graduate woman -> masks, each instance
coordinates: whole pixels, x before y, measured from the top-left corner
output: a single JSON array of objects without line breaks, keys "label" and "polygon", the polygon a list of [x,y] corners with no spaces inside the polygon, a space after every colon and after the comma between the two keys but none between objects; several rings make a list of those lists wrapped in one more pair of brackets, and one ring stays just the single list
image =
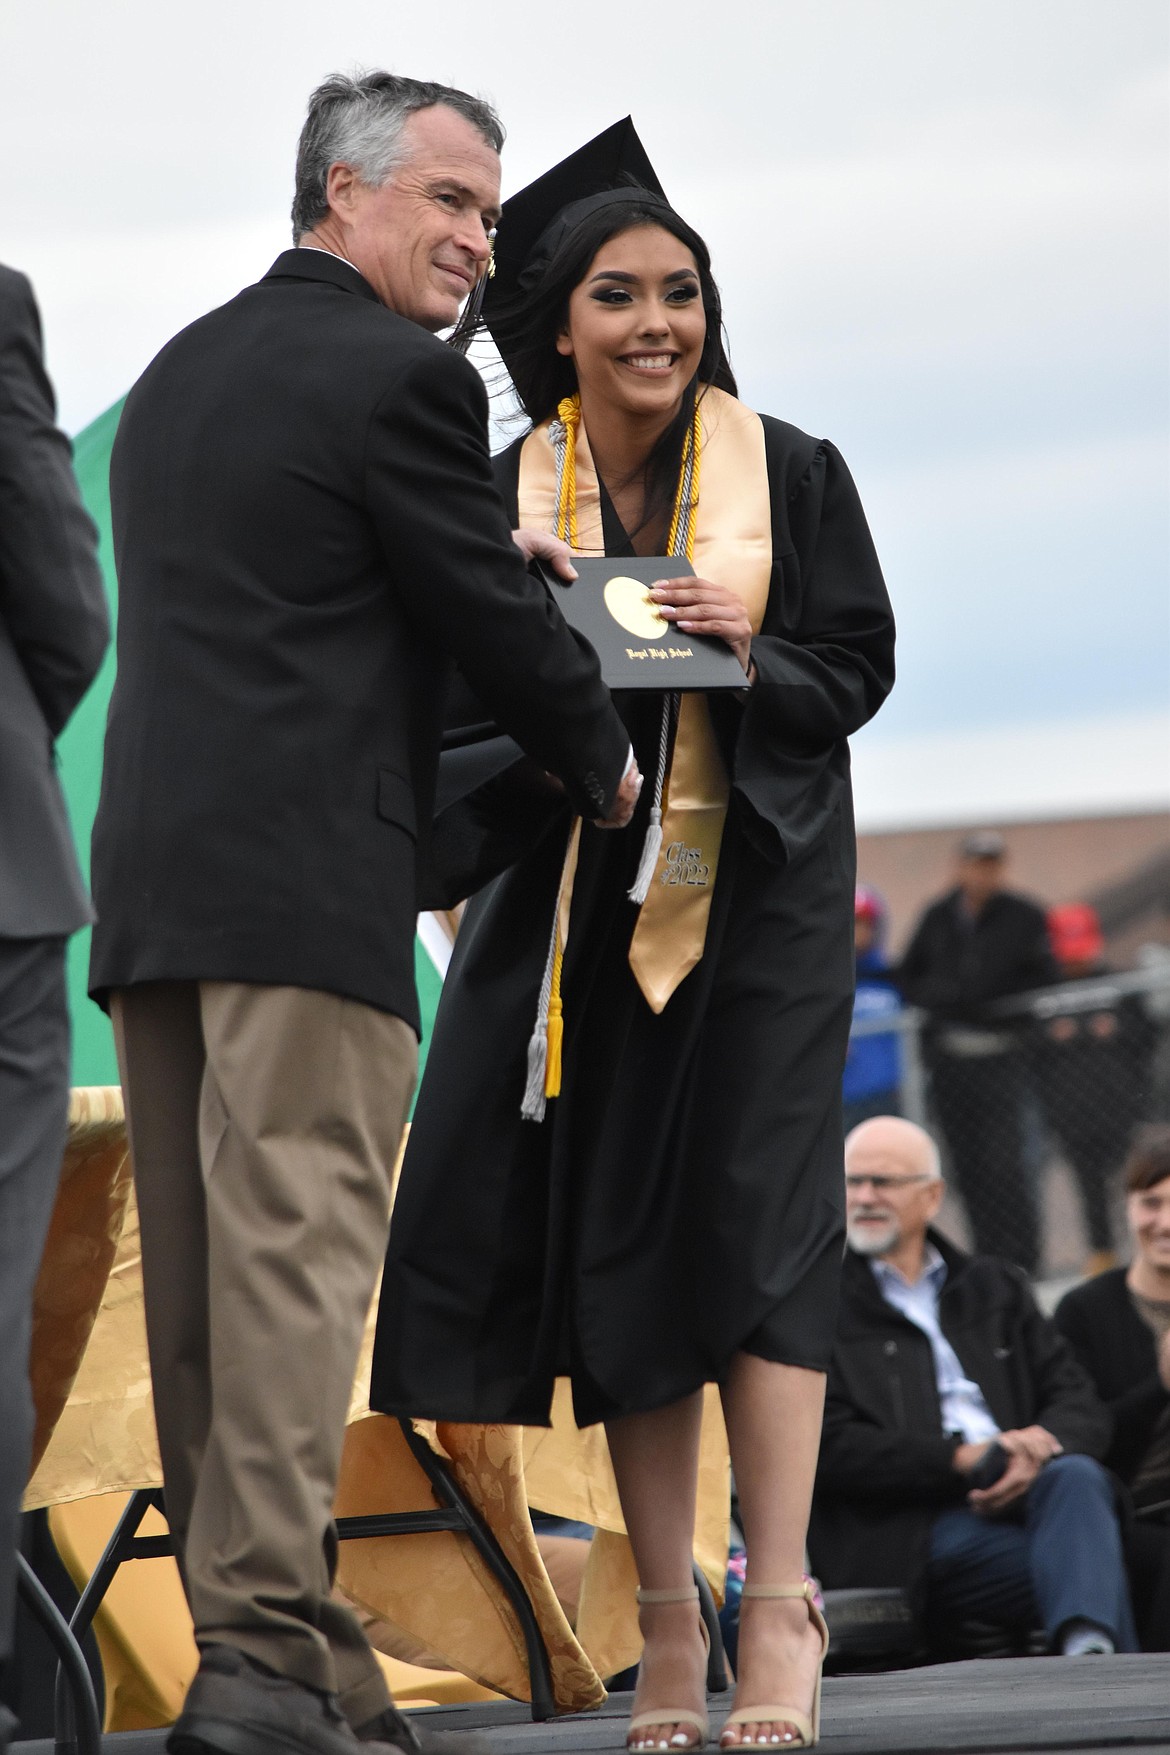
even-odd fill
[{"label": "graduate woman", "polygon": [[686,557],[693,578],[663,560],[656,600],[665,624],[722,639],[742,663],[742,687],[715,695],[618,694],[646,785],[632,828],[618,836],[576,822],[550,781],[519,760],[464,798],[438,825],[435,850],[461,892],[513,860],[468,906],[448,975],[397,1199],[382,1297],[371,1404],[388,1412],[460,1421],[547,1424],[555,1375],[569,1373],[579,1423],[604,1421],[638,1574],[642,1655],[629,1746],[699,1747],[706,1739],[704,1642],[690,1566],[702,1385],[720,1385],[748,1552],[736,1696],[723,1743],[743,1749],[815,1742],[824,1628],[802,1582],[804,1542],[836,1310],[843,1204],[840,1084],[851,1014],[854,844],[846,738],[874,714],[893,682],[893,621],[856,488],[835,448],[740,404],[721,340],[720,306],[703,240],[670,209],[628,119],[614,127],[504,206],[484,314],[533,428],[496,461],[515,523],[558,532],[582,555]]}]

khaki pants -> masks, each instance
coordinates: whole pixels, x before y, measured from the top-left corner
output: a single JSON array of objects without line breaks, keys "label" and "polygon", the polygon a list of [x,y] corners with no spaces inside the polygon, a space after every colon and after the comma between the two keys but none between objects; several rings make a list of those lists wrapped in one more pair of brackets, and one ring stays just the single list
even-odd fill
[{"label": "khaki pants", "polygon": [[293,1679],[336,1693],[351,1724],[361,1724],[388,1703],[384,1681],[355,1616],[329,1597],[337,1552],[332,1507],[349,1399],[363,1330],[386,1243],[390,1179],[417,1071],[417,1042],[403,1020],[324,992],[228,983],[163,982],[133,986],[113,995],[112,1009],[141,1221],[146,1317],[167,1513],[199,1643],[232,1645]]}]

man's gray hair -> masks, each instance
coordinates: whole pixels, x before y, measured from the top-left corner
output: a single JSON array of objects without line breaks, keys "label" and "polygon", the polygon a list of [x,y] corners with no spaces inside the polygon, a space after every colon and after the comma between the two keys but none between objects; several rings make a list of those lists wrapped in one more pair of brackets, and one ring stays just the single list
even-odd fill
[{"label": "man's gray hair", "polygon": [[410,115],[438,104],[446,105],[467,120],[498,154],[506,138],[501,122],[490,104],[455,88],[378,71],[351,75],[332,74],[312,94],[298,146],[292,220],[294,242],[313,229],[328,215],[327,182],[330,165],[340,162],[352,166],[366,186],[379,187],[409,157],[401,137]]}]

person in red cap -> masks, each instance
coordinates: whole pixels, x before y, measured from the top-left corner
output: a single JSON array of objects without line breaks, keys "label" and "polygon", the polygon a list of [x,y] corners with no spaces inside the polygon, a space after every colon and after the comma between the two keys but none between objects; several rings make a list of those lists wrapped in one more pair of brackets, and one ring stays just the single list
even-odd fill
[{"label": "person in red cap", "polygon": [[1104,953],[1104,940],[1097,911],[1088,903],[1071,902],[1058,905],[1049,910],[1047,917],[1050,940],[1062,973],[1069,980],[1099,973],[1103,967]]},{"label": "person in red cap", "polygon": [[1085,1273],[1094,1274],[1116,1266],[1112,1186],[1147,1101],[1150,1063],[1156,1032],[1139,996],[1125,994],[1111,982],[1099,916],[1091,904],[1070,901],[1048,910],[1048,932],[1061,979],[1071,986],[1057,1011],[1049,1007],[1039,1023],[1035,1057],[1037,1085],[1047,1120],[1077,1179],[1089,1245]]}]

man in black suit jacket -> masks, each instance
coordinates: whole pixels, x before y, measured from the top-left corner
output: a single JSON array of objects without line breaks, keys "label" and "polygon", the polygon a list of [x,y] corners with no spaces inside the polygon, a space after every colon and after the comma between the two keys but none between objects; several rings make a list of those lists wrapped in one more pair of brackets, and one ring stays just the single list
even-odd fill
[{"label": "man in black suit jacket", "polygon": [[[202,1656],[175,1742],[259,1755],[296,1745],[338,1755],[360,1737],[407,1740],[357,1620],[332,1599],[332,1500],[356,1355],[385,1244],[390,1177],[416,1072],[418,1016],[413,967],[418,872],[426,860],[447,672],[453,658],[495,719],[590,818],[622,826],[637,796],[628,738],[600,680],[596,660],[528,574],[491,479],[483,386],[468,362],[437,340],[486,265],[499,195],[500,124],[484,104],[443,87],[380,74],[328,81],[313,96],[298,155],[293,249],[259,282],[173,339],[130,392],[115,445],[110,479],[120,591],[118,661],[92,861],[99,915],[90,980],[114,1016],[141,1210],[147,1318],[166,1499]],[[256,1731],[245,1751],[234,1727],[245,1715]]]},{"label": "man in black suit jacket", "polygon": [[[67,1119],[70,1055],[64,956],[67,937],[93,917],[78,866],[54,762],[54,742],[96,674],[108,640],[108,614],[95,548],[96,532],[80,501],[68,441],[55,425],[54,398],[43,365],[39,318],[31,288],[24,275],[0,265],[0,1670],[11,1650],[14,1591],[14,1534],[27,1472],[32,1432],[32,1406],[28,1380],[31,1297],[59,1176]],[[5,1743],[7,1714],[0,1706],[0,1747]]]}]

